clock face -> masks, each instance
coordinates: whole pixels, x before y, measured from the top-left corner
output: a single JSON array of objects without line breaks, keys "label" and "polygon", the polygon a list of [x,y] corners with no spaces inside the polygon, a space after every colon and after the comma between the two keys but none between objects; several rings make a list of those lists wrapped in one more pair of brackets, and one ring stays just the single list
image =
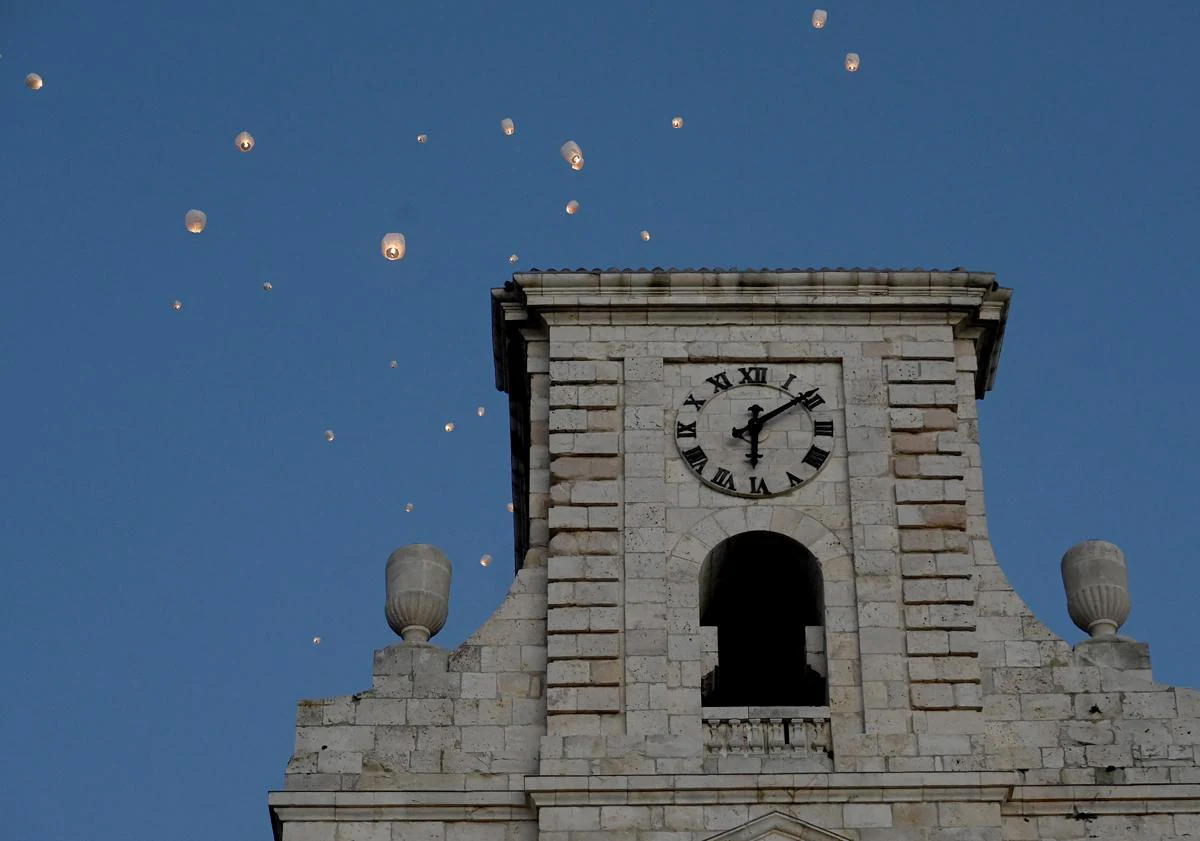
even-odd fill
[{"label": "clock face", "polygon": [[783,365],[763,365],[717,370],[692,391],[676,412],[675,439],[684,464],[706,484],[721,492],[746,497],[768,497],[786,493],[813,481],[834,448],[834,424],[818,388],[807,386]]}]

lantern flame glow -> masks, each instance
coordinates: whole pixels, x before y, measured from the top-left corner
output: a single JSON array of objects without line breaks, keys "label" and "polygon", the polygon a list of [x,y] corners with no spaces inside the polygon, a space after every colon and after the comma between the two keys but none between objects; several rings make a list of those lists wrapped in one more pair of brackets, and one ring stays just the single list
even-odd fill
[{"label": "lantern flame glow", "polygon": [[406,241],[404,235],[400,233],[392,232],[384,235],[381,241],[381,252],[385,258],[391,261],[396,261],[401,259],[405,256],[406,250]]},{"label": "lantern flame glow", "polygon": [[584,159],[582,151],[578,144],[574,141],[569,140],[561,147],[560,151],[563,157],[569,164],[573,170],[580,171],[584,166]]},{"label": "lantern flame glow", "polygon": [[207,222],[207,217],[204,212],[196,209],[192,209],[187,212],[185,216],[185,225],[188,231],[194,234],[200,234],[205,229]]}]

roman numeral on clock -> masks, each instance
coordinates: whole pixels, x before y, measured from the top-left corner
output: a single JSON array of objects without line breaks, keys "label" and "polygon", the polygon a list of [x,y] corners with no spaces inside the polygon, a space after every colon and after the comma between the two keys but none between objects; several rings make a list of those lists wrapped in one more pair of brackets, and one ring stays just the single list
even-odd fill
[{"label": "roman numeral on clock", "polygon": [[765,383],[767,378],[767,367],[747,367],[738,369],[742,377],[738,384],[758,384]]},{"label": "roman numeral on clock", "polygon": [[699,475],[707,464],[708,458],[702,447],[697,446],[681,453],[688,463]]},{"label": "roman numeral on clock", "polygon": [[834,433],[833,421],[814,421],[814,435],[817,436],[833,437]]},{"label": "roman numeral on clock", "polygon": [[724,371],[713,376],[706,378],[706,381],[710,383],[714,386],[714,395],[733,386],[728,376]]},{"label": "roman numeral on clock", "polygon": [[770,493],[766,485],[764,480],[761,480],[754,476],[749,476],[750,486],[750,492],[753,494],[761,494],[765,495]]},{"label": "roman numeral on clock", "polygon": [[677,421],[677,425],[676,438],[693,438],[697,437],[696,426],[697,428],[697,422],[687,423],[687,424]]},{"label": "roman numeral on clock", "polygon": [[796,374],[789,374],[788,378],[781,386],[783,390],[788,391],[790,390],[791,383],[796,379]]},{"label": "roman numeral on clock", "polygon": [[804,394],[801,401],[806,408],[811,410],[820,405],[825,403],[824,399],[818,394],[818,389],[814,389]]},{"label": "roman numeral on clock", "polygon": [[716,472],[711,481],[715,484],[730,490],[736,490],[732,474],[727,469],[721,468],[717,468]]},{"label": "roman numeral on clock", "polygon": [[818,389],[815,388],[810,391],[804,393],[801,397],[801,401],[805,408],[811,410],[825,403],[823,397],[818,393]]},{"label": "roman numeral on clock", "polygon": [[803,462],[810,465],[815,468],[819,469],[823,465],[824,461],[829,457],[829,452],[819,447],[812,445],[803,460]]},{"label": "roman numeral on clock", "polygon": [[803,480],[792,473],[787,471],[786,475],[789,481],[789,488],[793,488],[799,485],[803,484]]},{"label": "roman numeral on clock", "polygon": [[684,402],[684,406],[691,406],[695,407],[697,411],[701,410],[706,401],[704,400],[698,400],[690,393]]}]

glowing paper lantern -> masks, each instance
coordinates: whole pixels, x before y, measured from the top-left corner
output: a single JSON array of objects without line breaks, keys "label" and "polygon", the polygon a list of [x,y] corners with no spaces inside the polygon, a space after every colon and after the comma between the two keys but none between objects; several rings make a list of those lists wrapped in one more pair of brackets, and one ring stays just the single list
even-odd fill
[{"label": "glowing paper lantern", "polygon": [[508,258],[509,264],[516,264],[518,261],[518,255],[514,253]]},{"label": "glowing paper lantern", "polygon": [[422,144],[426,143],[428,138],[426,134],[417,134],[417,142]]},{"label": "glowing paper lantern", "polygon": [[335,434],[331,429],[327,429],[324,434],[325,440],[328,442],[333,442],[335,439]]},{"label": "glowing paper lantern", "polygon": [[488,567],[492,562],[492,558],[490,554],[484,554],[480,559],[480,565],[484,567]]},{"label": "glowing paper lantern", "polygon": [[515,509],[514,503],[510,502],[506,504],[506,509],[508,513],[513,513]]},{"label": "glowing paper lantern", "polygon": [[649,241],[651,238],[650,232],[647,230],[642,230],[640,236],[643,241]]},{"label": "glowing paper lantern", "polygon": [[385,234],[381,241],[381,251],[384,257],[391,261],[401,260],[405,255],[406,251],[406,241],[403,234],[393,232]]},{"label": "glowing paper lantern", "polygon": [[449,422],[444,425],[444,430],[447,432],[451,432],[455,429],[455,425],[453,422]]},{"label": "glowing paper lantern", "polygon": [[414,504],[410,502],[405,504],[404,508],[405,512],[412,512],[414,509]]},{"label": "glowing paper lantern", "polygon": [[579,202],[575,200],[570,200],[567,204],[565,208],[567,215],[574,215],[578,211],[579,207]]},{"label": "glowing paper lantern", "polygon": [[845,67],[847,71],[852,72],[858,71],[860,64],[860,58],[858,54],[854,53],[847,53],[845,60]]},{"label": "glowing paper lantern", "polygon": [[273,289],[273,285],[269,282],[264,282],[262,288],[266,291],[270,291]]},{"label": "glowing paper lantern", "polygon": [[207,221],[207,216],[203,211],[192,209],[187,212],[185,216],[185,225],[188,231],[194,234],[199,234],[205,229]]},{"label": "glowing paper lantern", "polygon": [[501,126],[503,133],[507,136],[512,136],[515,132],[515,126],[513,120],[510,118],[504,118],[501,122]]},{"label": "glowing paper lantern", "polygon": [[574,170],[578,171],[582,169],[584,165],[584,160],[582,151],[578,144],[573,141],[567,141],[561,148],[561,154]]},{"label": "glowing paper lantern", "polygon": [[682,116],[677,116],[672,118],[671,124],[673,128],[678,129],[683,127],[684,122]]},{"label": "glowing paper lantern", "polygon": [[26,76],[25,81],[26,87],[32,90],[40,90],[43,86],[43,79],[37,73],[31,73]]},{"label": "glowing paper lantern", "polygon": [[314,636],[312,640],[314,646],[319,646],[321,643],[321,637],[319,636]]},{"label": "glowing paper lantern", "polygon": [[477,416],[482,417],[485,415],[485,406],[477,406]]},{"label": "glowing paper lantern", "polygon": [[245,152],[249,152],[254,146],[255,142],[253,136],[248,132],[242,130],[235,138],[235,144],[240,151]]},{"label": "glowing paper lantern", "polygon": [[392,360],[390,363],[390,368],[394,369],[398,368],[398,360]]},{"label": "glowing paper lantern", "polygon": [[182,303],[178,300],[174,300],[171,305],[171,309],[176,312],[181,311],[182,307]]},{"label": "glowing paper lantern", "polygon": [[827,11],[823,9],[817,9],[813,11],[812,20],[812,26],[816,29],[823,29],[827,20]]}]

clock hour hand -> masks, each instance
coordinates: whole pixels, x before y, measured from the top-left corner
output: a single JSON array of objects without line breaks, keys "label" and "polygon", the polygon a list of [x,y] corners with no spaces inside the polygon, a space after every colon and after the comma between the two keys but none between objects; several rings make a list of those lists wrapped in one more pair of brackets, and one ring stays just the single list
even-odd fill
[{"label": "clock hour hand", "polygon": [[746,440],[746,433],[749,433],[750,453],[746,456],[752,467],[757,465],[761,457],[758,447],[758,441],[763,422],[759,415],[763,408],[757,404],[750,407],[751,419],[745,427],[732,429],[732,434],[735,438]]},{"label": "clock hour hand", "polygon": [[746,426],[741,428],[733,428],[732,433],[733,437],[743,440],[748,440],[744,437],[746,432],[751,431],[756,438],[757,432],[761,428],[763,419],[757,416],[763,411],[761,406],[755,404],[748,408],[751,414],[750,420]]}]

